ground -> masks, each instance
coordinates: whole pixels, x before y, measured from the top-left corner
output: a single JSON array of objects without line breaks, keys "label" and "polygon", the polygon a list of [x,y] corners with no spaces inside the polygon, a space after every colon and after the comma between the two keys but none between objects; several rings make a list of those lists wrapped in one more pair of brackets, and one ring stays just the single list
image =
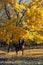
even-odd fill
[{"label": "ground", "polygon": [[0,50],[0,65],[43,65],[43,49],[27,49],[29,50],[24,50],[24,55],[22,57],[22,53],[23,52],[19,51],[17,56],[15,51],[11,51],[8,53],[5,51]]}]

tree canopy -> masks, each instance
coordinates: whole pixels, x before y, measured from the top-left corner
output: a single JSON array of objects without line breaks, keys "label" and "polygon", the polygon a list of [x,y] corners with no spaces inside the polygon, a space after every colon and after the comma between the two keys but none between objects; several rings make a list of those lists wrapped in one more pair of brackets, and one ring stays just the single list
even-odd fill
[{"label": "tree canopy", "polygon": [[[31,1],[27,3],[26,0],[18,0],[20,1],[16,0],[0,0],[0,10],[1,14],[0,19],[0,39],[4,41],[8,40],[8,42],[13,41],[18,41],[19,38],[25,38],[23,39],[28,40],[29,39],[33,41],[34,39],[36,43],[37,41],[37,44],[43,43],[43,0],[31,0]],[[40,34],[40,32],[41,32],[41,33]]]}]

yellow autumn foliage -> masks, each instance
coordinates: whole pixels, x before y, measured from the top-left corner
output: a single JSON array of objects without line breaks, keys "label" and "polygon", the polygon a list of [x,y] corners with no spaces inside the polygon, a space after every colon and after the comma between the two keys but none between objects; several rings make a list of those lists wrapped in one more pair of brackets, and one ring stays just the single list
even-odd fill
[{"label": "yellow autumn foliage", "polygon": [[[31,0],[31,2],[30,3],[27,3],[28,4],[24,3],[24,2],[20,4],[18,3],[18,0],[0,0],[1,1],[3,2],[4,1],[5,3],[7,3],[6,7],[9,4],[12,9],[15,10],[14,12],[11,13],[16,13],[14,14],[13,18],[10,19],[10,20],[8,20],[5,23],[2,23],[0,24],[0,39],[2,39],[3,41],[9,40],[7,41],[7,43],[14,41],[14,42],[19,40],[19,38],[24,38],[26,40],[26,39],[29,39],[32,40],[32,41],[35,40],[35,42],[37,42],[37,44],[39,44],[43,42],[43,35],[39,34],[37,31],[42,31],[43,30],[43,6],[42,6],[43,0]],[[23,11],[27,11],[25,13],[22,13]],[[19,24],[16,26],[16,24]],[[11,7],[11,5],[13,6]],[[19,16],[17,17],[17,16]],[[35,31],[33,32],[33,31]],[[27,29],[26,28],[27,28]],[[26,30],[25,30],[26,29]],[[13,36],[12,35],[13,35]]]}]

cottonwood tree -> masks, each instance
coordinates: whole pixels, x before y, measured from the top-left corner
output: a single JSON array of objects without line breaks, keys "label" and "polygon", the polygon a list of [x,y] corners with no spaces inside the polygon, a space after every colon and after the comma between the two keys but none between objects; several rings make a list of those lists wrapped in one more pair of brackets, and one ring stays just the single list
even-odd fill
[{"label": "cottonwood tree", "polygon": [[31,0],[30,3],[27,3],[26,0],[18,0],[20,1],[16,0],[0,0],[0,2],[4,3],[0,5],[0,6],[4,7],[4,10],[8,19],[7,19],[5,23],[1,23],[0,26],[1,33],[0,31],[1,34],[0,35],[0,40],[1,38],[4,42],[5,39],[5,42],[7,38],[8,42],[11,41],[11,42],[15,40],[16,42],[20,37],[25,39],[25,40],[29,39],[32,40],[36,40],[34,41],[38,43],[38,44],[43,42],[43,35],[42,35],[38,32],[43,31],[43,6],[42,5],[43,1],[41,0]]}]

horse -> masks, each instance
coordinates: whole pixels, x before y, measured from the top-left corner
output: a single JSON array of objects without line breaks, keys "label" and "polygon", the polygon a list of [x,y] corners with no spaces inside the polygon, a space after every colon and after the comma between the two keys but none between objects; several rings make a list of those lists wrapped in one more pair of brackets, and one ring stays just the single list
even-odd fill
[{"label": "horse", "polygon": [[13,42],[9,44],[8,49],[8,54],[12,45],[12,48],[14,46],[16,53],[17,55],[19,50],[20,51],[21,50],[22,51],[22,55],[23,55],[24,45],[24,40],[19,40],[19,43],[15,43]]}]

